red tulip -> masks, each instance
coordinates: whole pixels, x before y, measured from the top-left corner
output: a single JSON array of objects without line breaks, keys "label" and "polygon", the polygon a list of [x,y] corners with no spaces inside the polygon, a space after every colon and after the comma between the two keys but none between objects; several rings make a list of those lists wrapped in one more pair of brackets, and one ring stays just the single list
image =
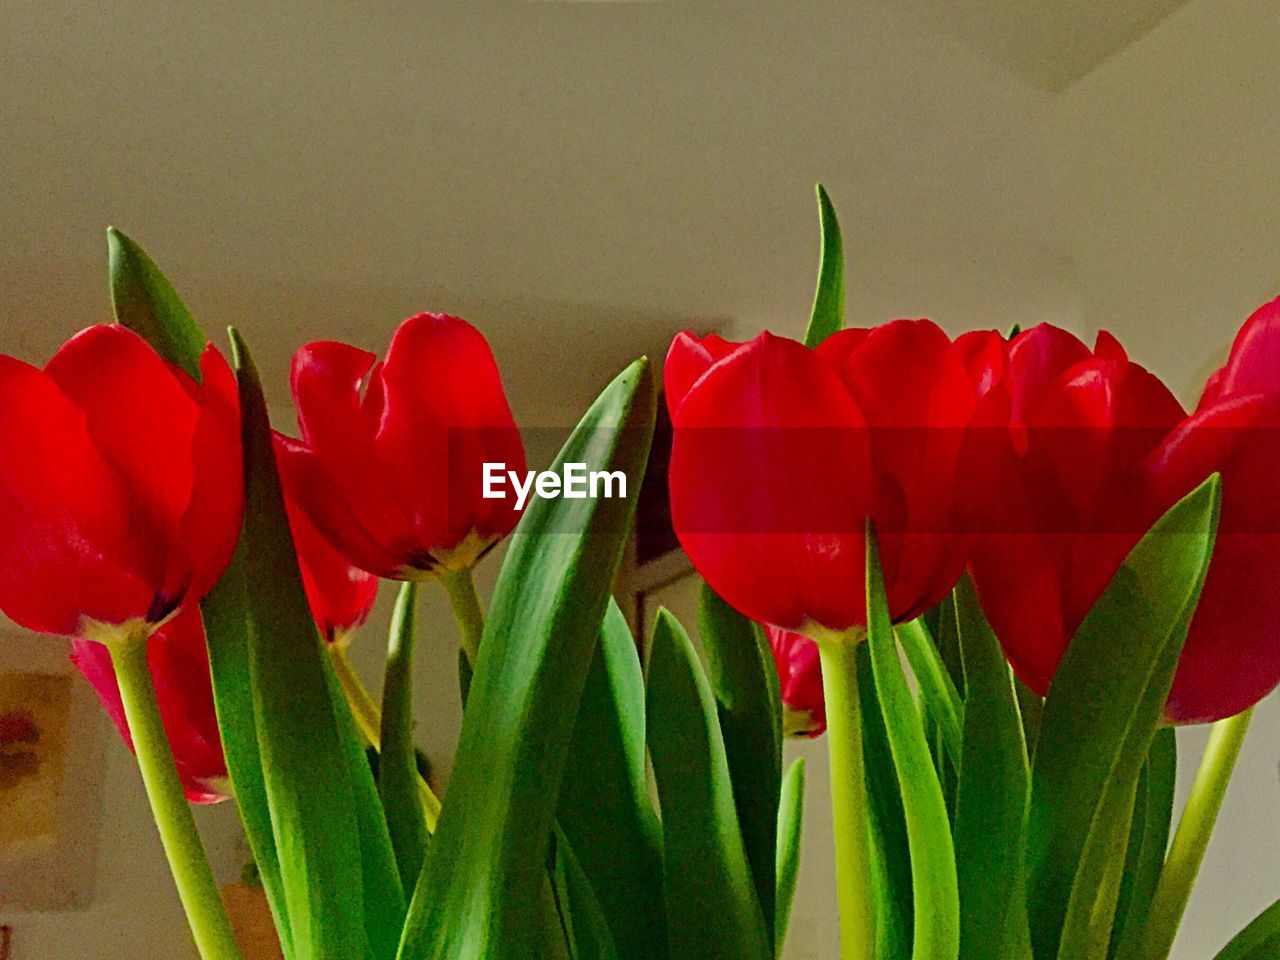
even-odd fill
[{"label": "red tulip", "polygon": [[457,317],[424,313],[406,320],[395,333],[384,362],[362,349],[336,342],[315,342],[302,347],[293,358],[292,381],[302,442],[281,438],[287,492],[325,538],[354,565],[375,575],[397,579],[421,579],[471,566],[515,525],[514,497],[483,499],[483,463],[497,462],[524,473],[524,453],[489,345],[475,328]]},{"label": "red tulip", "polygon": [[[1032,689],[1045,694],[1069,640],[1135,543],[1163,511],[1152,504],[1144,475],[1146,461],[1184,412],[1162,382],[1129,360],[1115,339],[1102,333],[1093,352],[1070,333],[1043,324],[1020,334],[1007,344],[995,333],[973,335],[966,345],[975,357],[981,342],[989,382],[974,420],[983,427],[972,431],[968,461],[973,501],[972,520],[984,534],[975,541],[970,568],[982,605],[1016,672]],[[1004,345],[997,353],[989,349],[995,341]]]},{"label": "red tulip", "polygon": [[1176,723],[1208,722],[1231,716],[1257,703],[1280,683],[1280,499],[1276,495],[1276,479],[1280,472],[1280,303],[1278,299],[1257,310],[1241,328],[1225,366],[1210,379],[1197,410],[1172,432],[1151,460],[1154,505],[1168,506],[1215,470],[1223,476],[1221,514],[1214,554],[1165,709],[1166,718]]},{"label": "red tulip", "polygon": [[666,394],[674,428],[670,483],[673,522],[685,551],[711,586],[732,605],[754,619],[792,630],[841,629],[864,623],[864,527],[868,515],[877,527],[891,613],[896,620],[909,619],[938,602],[951,589],[966,560],[956,523],[957,463],[977,395],[961,356],[944,333],[929,321],[897,321],[872,330],[842,330],[815,349],[765,333],[745,345],[683,333],[672,342],[665,368]]},{"label": "red tulip", "polygon": [[285,501],[305,590],[313,617],[325,640],[330,643],[343,643],[352,631],[365,622],[376,600],[379,581],[377,577],[353,566],[319,534],[305,514],[290,501]]},{"label": "red tulip", "polygon": [[[158,629],[148,641],[147,655],[164,726],[187,798],[196,803],[216,803],[230,796],[230,786],[216,718],[204,632],[198,610],[190,607]],[[133,747],[110,654],[105,644],[79,639],[73,640],[72,662],[95,689],[102,704],[128,747]]]},{"label": "red tulip", "polygon": [[141,337],[120,325],[97,325],[72,337],[43,369],[0,355],[0,610],[22,625],[39,632],[84,636],[117,633],[121,627],[151,629],[213,587],[229,560],[240,530],[243,496],[238,400],[233,376],[221,355],[210,345],[201,360],[202,384],[161,359]]},{"label": "red tulip", "polygon": [[779,678],[781,698],[784,709],[784,730],[787,734],[814,737],[821,735],[826,730],[826,718],[819,653],[816,643],[803,635],[766,625],[766,632]]}]

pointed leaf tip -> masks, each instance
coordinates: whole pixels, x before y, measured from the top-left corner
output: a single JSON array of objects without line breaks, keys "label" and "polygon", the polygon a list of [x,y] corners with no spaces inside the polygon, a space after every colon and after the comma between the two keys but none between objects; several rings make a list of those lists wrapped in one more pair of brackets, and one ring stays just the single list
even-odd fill
[{"label": "pointed leaf tip", "polygon": [[843,243],[839,222],[833,205],[824,187],[818,183],[816,190],[819,208],[821,235],[821,255],[818,281],[810,321],[804,339],[805,346],[814,347],[842,328],[845,322],[845,289]]},{"label": "pointed leaf tip", "polygon": [[164,360],[180,368],[199,384],[202,378],[200,364],[207,338],[174,288],[160,269],[138,244],[117,228],[107,227],[109,287],[116,321],[143,337]]},{"label": "pointed leaf tip", "polygon": [[241,334],[235,326],[227,326],[227,333],[231,346],[233,364],[238,370],[246,363],[253,363],[248,353],[246,344]]}]

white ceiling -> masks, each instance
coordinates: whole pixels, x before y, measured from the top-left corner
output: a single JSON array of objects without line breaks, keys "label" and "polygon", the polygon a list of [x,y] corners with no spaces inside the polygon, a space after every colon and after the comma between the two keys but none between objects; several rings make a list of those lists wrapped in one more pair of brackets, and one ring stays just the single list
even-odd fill
[{"label": "white ceiling", "polygon": [[[1241,315],[1280,281],[1272,238],[1280,203],[1276,181],[1279,15],[1270,0],[1195,0],[1063,92],[1033,72],[1057,29],[1009,19],[1015,0],[985,0],[951,23],[886,0],[617,3],[103,3],[0,4],[0,350],[42,359],[71,331],[106,314],[103,227],[112,222],[134,235],[168,271],[206,325],[240,324],[272,377],[277,401],[289,352],[303,339],[339,335],[379,349],[399,318],[425,308],[462,312],[490,334],[525,421],[561,422],[632,354],[661,351],[671,331],[684,325],[797,330],[808,310],[816,252],[812,183],[826,181],[845,221],[856,320],[929,312],[950,327],[1052,318],[1086,328],[1103,322],[1148,343],[1152,365],[1188,381]],[[1072,2],[1082,24],[1115,7],[1108,42],[1070,47],[1071,75],[1178,4],[1169,0]]]}]

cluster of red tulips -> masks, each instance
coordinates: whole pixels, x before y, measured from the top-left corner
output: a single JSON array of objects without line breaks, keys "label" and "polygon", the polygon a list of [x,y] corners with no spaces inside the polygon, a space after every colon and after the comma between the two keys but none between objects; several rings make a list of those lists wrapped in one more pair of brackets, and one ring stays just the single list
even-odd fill
[{"label": "cluster of red tulips", "polygon": [[[524,472],[525,452],[486,339],[463,319],[426,312],[401,323],[383,358],[341,342],[311,342],[295,353],[291,375],[300,439],[271,432],[254,366],[234,331],[232,365],[209,343],[157,269],[126,237],[111,233],[116,324],[95,325],[71,338],[43,369],[0,354],[0,610],[28,630],[71,638],[73,659],[136,754],[194,935],[204,960],[239,956],[186,804],[237,798],[288,960],[562,956],[629,960],[690,956],[773,960],[781,953],[794,881],[803,767],[782,776],[781,734],[830,734],[843,957],[1157,960],[1171,941],[1252,706],[1280,683],[1280,509],[1272,491],[1280,445],[1280,299],[1251,315],[1192,412],[1106,332],[1092,346],[1052,325],[949,336],[927,319],[845,330],[838,234],[826,197],[820,290],[805,343],[764,333],[745,344],[681,333],[669,348],[663,380],[675,436],[668,471],[673,527],[707,586],[701,629],[711,681],[675,618],[659,616],[645,673],[623,616],[607,602],[634,503],[516,503],[483,491],[485,463]],[[466,718],[446,804],[419,778],[412,741],[411,669],[416,583],[442,584],[458,619]],[[638,488],[652,432],[654,389],[641,360],[608,386],[557,460],[621,468]],[[1168,857],[1146,797],[1172,797],[1172,725],[1237,718],[1214,753]],[[380,708],[346,660],[346,644],[372,611],[381,579],[401,581]],[[488,618],[470,570],[515,529]],[[546,933],[544,883],[557,907],[551,953],[528,952]],[[647,755],[662,805],[656,810],[644,785]],[[906,652],[920,695],[909,692],[896,644]],[[364,750],[382,753],[375,785]]]},{"label": "cluster of red tulips", "polygon": [[[0,540],[6,560],[0,573],[0,609],[24,628],[72,637],[73,661],[97,691],[125,740],[130,738],[105,638],[133,632],[150,637],[147,648],[164,722],[188,796],[195,802],[215,802],[228,796],[227,770],[220,743],[198,605],[226,568],[239,533],[243,507],[239,410],[231,370],[212,345],[204,350],[199,380],[158,356],[140,335],[119,325],[97,325],[74,336],[43,369],[0,355]],[[479,474],[486,459],[524,467],[524,454],[489,347],[476,328],[456,317],[424,313],[402,323],[383,362],[355,347],[336,342],[308,343],[294,357],[292,380],[302,440],[277,435],[277,449],[303,581],[316,623],[329,643],[340,643],[367,618],[376,598],[378,578],[425,579],[467,570],[516,524],[510,499],[481,499]]]},{"label": "cluster of red tulips", "polygon": [[1045,695],[1068,643],[1133,546],[1161,514],[1215,471],[1223,477],[1223,501],[1214,556],[1164,713],[1171,724],[1207,722],[1238,714],[1280,683],[1280,505],[1271,488],[1280,465],[1280,300],[1261,307],[1245,322],[1223,367],[1212,375],[1190,414],[1160,379],[1132,360],[1113,335],[1100,333],[1093,349],[1069,332],[1044,323],[1010,336],[979,330],[952,339],[928,320],[896,320],[873,329],[840,331],[813,348],[766,333],[743,345],[681,333],[666,361],[666,397],[675,428],[670,480],[673,516],[682,545],[712,587],[738,609],[767,625],[788,702],[822,728],[819,666],[811,642],[794,634],[865,626],[863,521],[870,516],[878,534],[891,616],[909,621],[940,603],[966,568],[1015,672],[1036,694]]}]

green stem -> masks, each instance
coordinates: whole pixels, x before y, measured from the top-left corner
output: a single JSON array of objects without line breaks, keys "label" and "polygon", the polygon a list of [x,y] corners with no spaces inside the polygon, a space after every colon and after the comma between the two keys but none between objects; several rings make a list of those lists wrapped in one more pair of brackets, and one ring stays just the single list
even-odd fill
[{"label": "green stem", "polygon": [[240,960],[241,956],[178,774],[164,727],[147,658],[147,633],[138,631],[121,635],[107,644],[115,669],[121,697],[144,786],[176,886],[202,960]]},{"label": "green stem", "polygon": [[472,574],[470,569],[443,574],[441,581],[448,595],[459,630],[460,643],[470,665],[475,666],[484,625],[484,616]]},{"label": "green stem", "polygon": [[853,636],[823,636],[819,645],[827,718],[827,738],[829,751],[840,934],[840,960],[872,960],[875,948],[868,803],[864,777],[857,655],[857,642]]},{"label": "green stem", "polygon": [[368,691],[351,661],[345,646],[333,643],[327,646],[337,679],[350,707],[356,726],[367,746],[380,751],[381,709]]},{"label": "green stem", "polygon": [[1235,716],[1219,721],[1213,725],[1202,759],[1167,855],[1133,960],[1164,960],[1168,955],[1187,905],[1232,773],[1252,717],[1252,708]]},{"label": "green stem", "polygon": [[[381,753],[381,733],[382,713],[381,708],[368,691],[350,659],[344,646],[329,643],[328,648],[337,678],[349,704],[356,726],[365,746]],[[434,832],[441,809],[441,801],[424,778],[418,775],[417,787],[428,832]]]},{"label": "green stem", "polygon": [[402,584],[394,610],[390,630],[384,682],[380,737],[379,789],[406,893],[411,893],[418,879],[428,838],[421,799],[416,787],[419,780],[413,736],[412,701],[412,670],[416,623],[417,582],[407,581]]}]

